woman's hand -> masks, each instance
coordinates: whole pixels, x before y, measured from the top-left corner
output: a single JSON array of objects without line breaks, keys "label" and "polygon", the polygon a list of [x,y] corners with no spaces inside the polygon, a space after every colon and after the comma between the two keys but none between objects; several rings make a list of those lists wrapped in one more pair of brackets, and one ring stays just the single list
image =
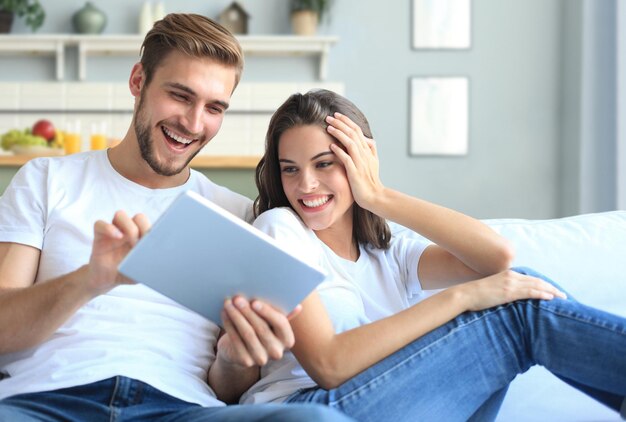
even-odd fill
[{"label": "woman's hand", "polygon": [[479,311],[518,300],[527,299],[532,299],[551,300],[556,297],[565,299],[566,295],[551,284],[541,279],[534,277],[518,273],[511,270],[507,270],[488,277],[458,285],[450,288],[462,292],[466,310],[471,311]]},{"label": "woman's hand", "polygon": [[328,133],[337,139],[342,148],[336,144],[331,145],[332,150],[345,167],[347,175],[355,201],[363,208],[371,210],[375,200],[379,198],[384,188],[379,177],[379,162],[374,141],[364,136],[361,128],[346,116],[336,112],[333,116],[327,116],[326,121],[329,125],[327,129]]}]

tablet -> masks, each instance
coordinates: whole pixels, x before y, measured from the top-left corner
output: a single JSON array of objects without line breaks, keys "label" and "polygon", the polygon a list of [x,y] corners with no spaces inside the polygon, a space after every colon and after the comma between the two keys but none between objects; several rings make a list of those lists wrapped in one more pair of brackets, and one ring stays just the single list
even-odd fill
[{"label": "tablet", "polygon": [[322,269],[308,264],[279,247],[274,239],[196,193],[188,191],[179,195],[154,224],[150,230],[135,246],[120,264],[119,272],[133,280],[151,288],[217,324],[221,324],[220,314],[225,298],[243,294],[248,299],[259,298],[289,313],[302,300],[326,277]]}]

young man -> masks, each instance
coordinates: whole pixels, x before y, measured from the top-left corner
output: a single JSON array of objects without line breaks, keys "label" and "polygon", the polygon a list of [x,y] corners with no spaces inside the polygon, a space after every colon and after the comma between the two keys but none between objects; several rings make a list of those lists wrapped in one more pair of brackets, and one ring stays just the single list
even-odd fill
[{"label": "young man", "polygon": [[243,63],[241,48],[232,35],[208,19],[197,15],[173,14],[156,23],[143,42],[141,62],[133,67],[128,84],[136,102],[132,124],[120,145],[107,151],[94,151],[61,158],[35,158],[21,168],[0,200],[0,373],[7,375],[0,383],[0,420],[133,420],[137,419],[190,420],[344,420],[343,416],[321,406],[226,406],[215,396],[235,402],[241,386],[258,376],[258,365],[280,358],[285,348],[293,346],[293,335],[287,317],[267,305],[255,310],[242,298],[226,305],[227,320],[241,336],[226,334],[218,340],[219,327],[141,285],[134,285],[116,272],[118,264],[154,221],[181,191],[192,189],[244,219],[251,220],[251,201],[216,184],[189,168],[189,162],[218,132],[232,93],[239,80]]}]

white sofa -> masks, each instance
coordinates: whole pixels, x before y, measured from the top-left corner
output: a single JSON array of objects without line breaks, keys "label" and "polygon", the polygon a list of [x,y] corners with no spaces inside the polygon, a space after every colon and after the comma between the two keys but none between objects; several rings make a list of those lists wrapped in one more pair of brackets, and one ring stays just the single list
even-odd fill
[{"label": "white sofa", "polygon": [[[626,317],[626,211],[614,211],[602,213],[580,215],[566,218],[545,220],[505,219],[482,220],[496,231],[511,241],[515,247],[516,255],[513,265],[533,268],[549,277],[580,302]],[[496,422],[609,422],[622,420],[618,414],[566,384],[541,367],[535,366],[512,382]],[[415,235],[402,227],[391,224],[392,232],[401,235]]]},{"label": "white sofa", "polygon": [[[484,221],[512,242],[516,251],[515,265],[521,265],[533,268],[553,279],[579,301],[592,306],[626,317],[626,211],[614,211],[602,213],[581,215],[559,219],[547,220],[499,219]],[[503,422],[545,422],[586,422],[621,421],[619,415],[562,382],[542,367],[534,367],[518,377],[512,383],[497,420]]]}]

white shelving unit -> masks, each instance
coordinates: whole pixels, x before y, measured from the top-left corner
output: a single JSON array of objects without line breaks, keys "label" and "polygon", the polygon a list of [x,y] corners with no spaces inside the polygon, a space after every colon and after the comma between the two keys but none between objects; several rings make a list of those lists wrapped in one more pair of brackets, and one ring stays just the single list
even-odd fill
[{"label": "white shelving unit", "polygon": [[[0,54],[11,55],[47,55],[54,56],[56,61],[56,78],[60,81],[64,79],[64,71],[65,49],[76,47],[78,51],[78,72],[79,80],[84,81],[86,77],[86,65],[88,56],[103,55],[135,55],[139,58],[139,50],[144,37],[140,35],[72,35],[60,34],[38,35],[10,35],[0,35]],[[338,37],[328,36],[295,36],[269,35],[267,36],[238,36],[245,54],[261,56],[317,56],[319,60],[319,80],[326,80],[327,72],[328,54],[331,46],[338,41]]]}]

